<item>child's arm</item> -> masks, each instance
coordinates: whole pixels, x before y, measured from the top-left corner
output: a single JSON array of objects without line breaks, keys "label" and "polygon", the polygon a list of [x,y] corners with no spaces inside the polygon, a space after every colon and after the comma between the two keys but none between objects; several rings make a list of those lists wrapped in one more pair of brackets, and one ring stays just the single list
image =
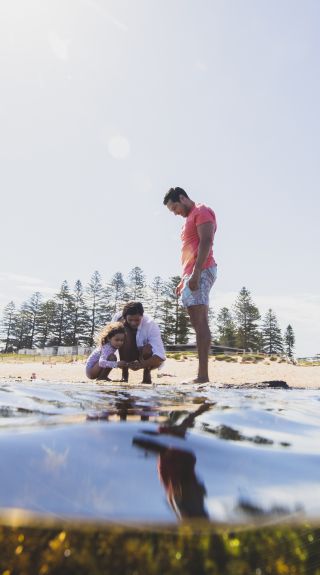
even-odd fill
[{"label": "child's arm", "polygon": [[126,367],[126,362],[122,361],[117,361],[116,358],[115,354],[111,350],[109,345],[106,345],[102,347],[99,362],[99,366],[103,368],[109,368]]}]

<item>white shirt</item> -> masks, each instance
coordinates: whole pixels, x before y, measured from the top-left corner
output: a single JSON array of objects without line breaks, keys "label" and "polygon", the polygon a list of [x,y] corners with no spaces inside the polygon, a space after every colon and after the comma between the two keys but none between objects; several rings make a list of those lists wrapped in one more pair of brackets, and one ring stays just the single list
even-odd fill
[{"label": "white shirt", "polygon": [[[157,356],[164,360],[166,359],[165,351],[161,336],[159,327],[156,323],[151,317],[146,314],[143,314],[142,319],[137,329],[136,336],[136,342],[138,347],[141,347],[146,344],[150,344],[152,348],[152,353]],[[117,321],[121,318],[122,315],[121,312],[117,312],[112,318],[112,322]]]}]

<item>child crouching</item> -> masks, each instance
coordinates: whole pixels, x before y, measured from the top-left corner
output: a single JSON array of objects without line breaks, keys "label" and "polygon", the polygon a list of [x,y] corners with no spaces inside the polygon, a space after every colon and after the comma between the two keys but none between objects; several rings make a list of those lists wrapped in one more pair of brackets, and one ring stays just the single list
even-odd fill
[{"label": "child crouching", "polygon": [[127,366],[127,362],[123,361],[117,361],[115,353],[124,344],[125,338],[125,329],[122,323],[118,322],[114,322],[105,326],[98,335],[96,341],[97,346],[89,356],[86,363],[86,374],[89,379],[102,379],[110,382],[108,375],[113,368],[122,368]]}]

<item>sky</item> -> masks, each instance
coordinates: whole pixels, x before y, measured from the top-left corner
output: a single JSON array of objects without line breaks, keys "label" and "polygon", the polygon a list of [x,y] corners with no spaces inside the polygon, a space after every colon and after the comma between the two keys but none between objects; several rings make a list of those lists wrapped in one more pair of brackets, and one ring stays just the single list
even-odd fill
[{"label": "sky", "polygon": [[0,207],[1,219],[0,312],[11,299],[18,304],[37,291],[50,298],[66,279],[71,287],[78,278],[85,284],[96,269],[107,282],[117,270],[126,275],[134,266],[141,266],[150,282],[157,275],[166,278],[180,273],[180,229],[183,221],[163,207],[163,196],[171,186],[183,187],[194,201],[214,208],[218,223],[214,251],[218,266],[218,279],[212,291],[211,303],[216,312],[223,306],[231,306],[243,285],[249,290],[262,315],[272,307],[283,330],[290,322],[296,335],[296,354],[302,356],[320,354],[320,268],[318,264],[320,189],[320,35],[320,3],[316,0],[33,0],[0,0]]}]

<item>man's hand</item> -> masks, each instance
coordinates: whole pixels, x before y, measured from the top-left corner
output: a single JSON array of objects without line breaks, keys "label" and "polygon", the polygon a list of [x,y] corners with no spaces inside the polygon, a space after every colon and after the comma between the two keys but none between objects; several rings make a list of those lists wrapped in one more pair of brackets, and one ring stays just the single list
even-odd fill
[{"label": "man's hand", "polygon": [[200,272],[194,270],[188,281],[188,285],[191,291],[195,291],[199,289],[200,285]]},{"label": "man's hand", "polygon": [[128,368],[134,370],[132,371],[136,371],[142,369],[144,367],[140,361],[135,361],[127,364],[127,366]]},{"label": "man's hand", "polygon": [[176,295],[179,297],[181,294],[181,292],[183,288],[183,280],[181,280],[177,286],[175,290]]},{"label": "man's hand", "polygon": [[117,362],[117,367],[119,368],[128,367],[129,364],[125,361],[121,360]]}]

